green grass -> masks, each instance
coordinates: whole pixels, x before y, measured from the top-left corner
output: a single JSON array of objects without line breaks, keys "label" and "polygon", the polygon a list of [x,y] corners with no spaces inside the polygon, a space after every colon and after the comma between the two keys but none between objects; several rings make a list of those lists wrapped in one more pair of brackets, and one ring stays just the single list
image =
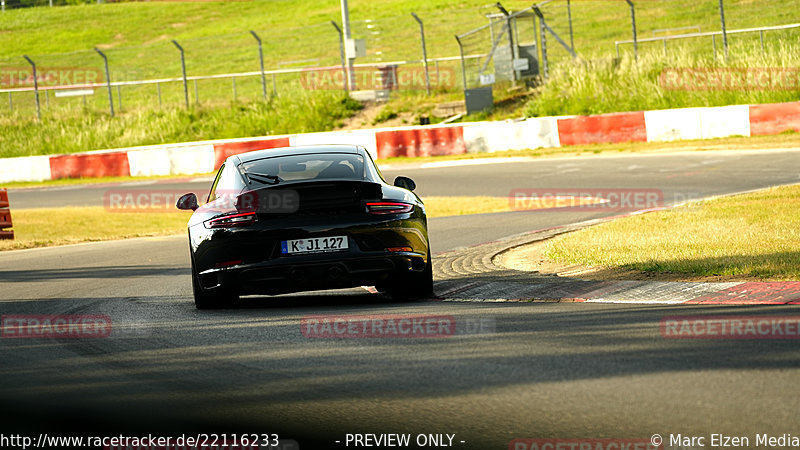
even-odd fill
[{"label": "green grass", "polygon": [[169,235],[176,234],[186,229],[190,213],[179,211],[148,213],[126,212],[109,212],[103,207],[66,207],[64,208],[49,208],[12,210],[14,240],[0,240],[0,250],[6,250],[63,245],[78,243],[149,236]]},{"label": "green grass", "polygon": [[349,116],[362,106],[357,102],[345,98],[338,92],[309,93],[294,98],[278,97],[273,101],[266,103],[232,104],[226,108],[200,107],[188,111],[178,108],[141,110],[114,118],[101,113],[87,111],[84,115],[64,115],[39,123],[0,116],[0,157],[79,152],[89,149],[114,148],[153,144],[227,138],[321,131],[335,128],[341,119]]},{"label": "green grass", "polygon": [[[787,102],[800,100],[800,83],[797,79],[797,69],[800,65],[800,44],[786,42],[761,54],[759,45],[741,46],[742,53],[735,53],[728,60],[714,59],[712,55],[699,55],[688,51],[672,53],[667,59],[657,52],[643,53],[637,63],[630,55],[619,60],[609,59],[590,61],[563,61],[553,70],[551,78],[529,102],[525,113],[530,116],[547,116],[563,114],[596,114],[612,112],[666,109],[670,108]],[[680,73],[681,69],[704,70],[742,70],[757,74],[762,68],[785,69],[793,81],[786,84],[794,89],[760,89],[749,87],[722,90],[684,89],[667,84],[661,73]]]},{"label": "green grass", "polygon": [[[187,74],[193,76],[258,70],[257,45],[248,30],[260,33],[267,70],[305,65],[336,66],[339,62],[338,36],[329,21],[341,21],[339,2],[304,0],[261,0],[236,2],[130,2],[6,10],[0,30],[0,71],[4,75],[29,68],[21,55],[28,54],[37,62],[40,73],[55,69],[69,74],[102,77],[102,59],[91,49],[96,46],[107,53],[113,81],[180,77],[180,55],[170,41],[175,38],[186,50]],[[187,140],[336,129],[354,108],[331,105],[338,90],[315,90],[301,74],[281,74],[267,79],[268,91],[276,90],[277,99],[264,106],[259,77],[237,78],[235,99],[232,79],[198,80],[196,99],[194,82],[188,85],[193,111],[183,111],[184,93],[180,82],[161,83],[161,101],[156,85],[126,86],[112,93],[118,117],[109,119],[107,91],[100,89],[86,98],[59,98],[42,93],[43,121],[37,124],[32,93],[12,93],[13,112],[6,108],[6,94],[0,94],[0,157],[80,151]],[[709,39],[697,39],[671,45],[667,58],[661,56],[660,44],[641,44],[642,62],[634,66],[626,56],[619,65],[608,60],[614,53],[614,40],[630,39],[629,11],[623,1],[600,0],[588,2],[572,2],[576,49],[586,63],[573,63],[551,37],[548,44],[552,75],[547,86],[530,92],[495,86],[496,107],[492,112],[470,116],[463,120],[501,119],[530,115],[567,114],[684,106],[797,100],[797,92],[665,92],[653,87],[653,77],[664,67],[721,64],[707,61],[712,52]],[[458,55],[458,47],[453,35],[487,23],[483,14],[497,11],[482,0],[389,0],[380,2],[350,0],[353,37],[367,39],[367,55],[356,62],[379,62],[419,59],[418,27],[410,15],[413,10],[424,20],[429,58]],[[637,26],[642,38],[658,29],[698,25],[705,31],[720,29],[716,0],[661,0],[636,3]],[[731,64],[797,66],[799,31],[766,33],[766,56],[761,58],[757,34],[731,36]],[[387,113],[410,112],[417,116],[429,113],[436,102],[462,100],[460,63],[456,61],[439,65],[448,81],[434,85],[434,96],[427,97],[422,90],[396,91],[386,108]],[[793,0],[726,0],[726,17],[729,29],[796,22]],[[550,26],[567,39],[566,2],[557,0],[542,7]],[[491,46],[487,37],[466,41],[466,54],[484,52]],[[536,39],[528,20],[519,24],[519,42],[531,43]],[[502,5],[515,11],[530,6],[529,1],[505,0]],[[622,48],[623,54],[630,55],[630,46]]]},{"label": "green grass", "polygon": [[[257,70],[256,43],[247,30],[258,31],[264,40],[265,61],[268,67],[292,60],[320,58],[322,64],[338,64],[338,36],[329,21],[341,21],[339,1],[291,0],[259,0],[236,2],[139,2],[91,4],[53,8],[38,7],[5,11],[3,18],[3,31],[0,35],[0,58],[23,66],[22,54],[40,57],[42,64],[63,63],[74,66],[79,62],[99,68],[100,59],[91,49],[96,46],[107,51],[112,66],[145,74],[149,71],[173,75],[179,72],[178,53],[169,40],[177,39],[187,51],[187,68],[191,75],[200,69],[208,73],[219,73],[234,69]],[[482,14],[498,12],[483,0],[388,0],[384,1],[350,0],[349,5],[354,38],[367,38],[368,61],[418,58],[421,52],[418,43],[418,26],[409,13],[416,12],[425,22],[429,57],[458,55],[458,47],[453,35],[487,23]],[[576,50],[584,57],[594,58],[613,54],[615,40],[631,39],[628,5],[616,0],[571,3]],[[637,25],[641,37],[652,36],[652,30],[697,25],[704,31],[719,30],[718,2],[714,0],[660,0],[638,3],[636,7]],[[726,23],[730,29],[789,23],[797,20],[793,0],[726,0]],[[554,1],[542,8],[549,25],[564,37],[569,36],[565,1]],[[534,39],[532,27],[526,23],[519,26],[519,41],[528,43]],[[502,4],[511,11],[529,7],[529,1],[507,0]],[[556,60],[567,53],[550,38],[548,49]],[[782,35],[776,32],[767,34],[768,44]],[[641,49],[660,48],[660,43],[643,44]],[[732,45],[746,38],[731,37]],[[703,44],[710,48],[709,38]]]},{"label": "green grass", "polygon": [[629,270],[660,274],[680,274],[699,277],[725,277],[788,280],[800,280],[800,210],[796,207],[800,197],[800,184],[775,188],[756,193],[732,196],[685,206],[666,211],[625,218],[554,238],[546,244],[545,255],[554,261],[613,270]]}]

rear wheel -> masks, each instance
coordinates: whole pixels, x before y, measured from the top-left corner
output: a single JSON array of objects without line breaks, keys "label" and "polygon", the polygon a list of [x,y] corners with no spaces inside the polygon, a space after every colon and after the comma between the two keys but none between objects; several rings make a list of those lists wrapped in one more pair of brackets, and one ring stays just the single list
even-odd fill
[{"label": "rear wheel", "polygon": [[201,287],[199,281],[199,276],[192,261],[192,283],[194,299],[196,309],[217,309],[231,307],[235,302],[238,296],[233,293],[230,289],[227,289],[222,286],[216,288],[211,292],[204,291]]}]

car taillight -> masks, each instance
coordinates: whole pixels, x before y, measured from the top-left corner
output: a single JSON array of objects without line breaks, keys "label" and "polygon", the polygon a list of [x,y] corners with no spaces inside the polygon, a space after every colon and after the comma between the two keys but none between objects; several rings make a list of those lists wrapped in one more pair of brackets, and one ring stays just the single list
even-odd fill
[{"label": "car taillight", "polygon": [[206,228],[227,228],[245,226],[252,224],[256,221],[256,212],[248,212],[246,213],[242,213],[223,216],[214,218],[204,222]]},{"label": "car taillight", "polygon": [[367,211],[372,214],[392,214],[407,213],[413,211],[414,205],[412,204],[397,202],[369,202],[371,203],[366,203]]}]

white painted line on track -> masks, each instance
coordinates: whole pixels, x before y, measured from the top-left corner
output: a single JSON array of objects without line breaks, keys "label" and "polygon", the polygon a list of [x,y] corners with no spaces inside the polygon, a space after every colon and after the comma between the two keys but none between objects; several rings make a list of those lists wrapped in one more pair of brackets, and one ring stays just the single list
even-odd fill
[{"label": "white painted line on track", "polygon": [[534,160],[536,158],[518,157],[508,157],[506,158],[482,158],[458,160],[454,160],[426,163],[419,165],[421,169],[450,167],[465,166],[493,164],[510,163],[528,161]]},{"label": "white painted line on track", "polygon": [[125,182],[119,184],[118,186],[122,187],[139,186],[153,185],[158,183],[158,180],[149,180],[147,181]]},{"label": "white painted line on track", "polygon": [[681,304],[690,301],[685,299],[677,300],[665,300],[661,299],[657,300],[638,300],[608,299],[599,298],[595,299],[588,299],[579,303],[596,303],[619,304]]}]

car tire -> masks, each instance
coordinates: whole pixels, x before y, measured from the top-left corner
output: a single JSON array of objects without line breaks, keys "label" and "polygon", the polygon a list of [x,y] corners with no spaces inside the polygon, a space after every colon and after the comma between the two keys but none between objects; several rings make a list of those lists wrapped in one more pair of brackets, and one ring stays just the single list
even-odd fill
[{"label": "car tire", "polygon": [[391,296],[397,299],[431,298],[434,294],[433,289],[433,280],[432,261],[430,251],[428,251],[427,263],[425,269],[421,272],[412,272],[396,278],[390,281],[386,289]]},{"label": "car tire", "polygon": [[199,282],[199,277],[194,265],[192,262],[192,284],[195,307],[199,310],[227,308],[233,306],[238,296],[228,289],[221,287],[216,288],[214,292],[207,292],[202,289]]}]

